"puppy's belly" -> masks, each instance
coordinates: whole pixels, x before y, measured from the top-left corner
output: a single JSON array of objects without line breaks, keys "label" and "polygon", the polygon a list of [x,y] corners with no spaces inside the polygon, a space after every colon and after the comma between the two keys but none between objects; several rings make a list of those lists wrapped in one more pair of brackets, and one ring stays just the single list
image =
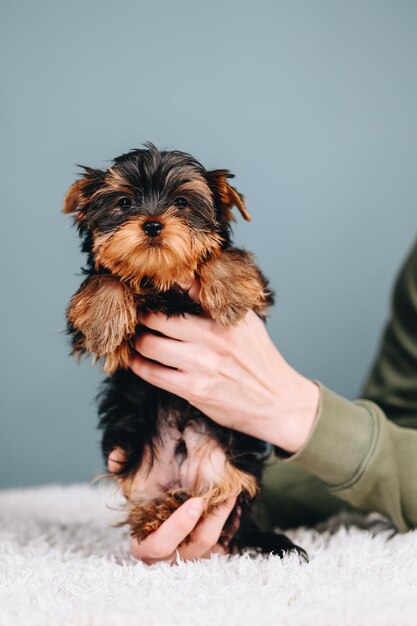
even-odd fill
[{"label": "puppy's belly", "polygon": [[122,480],[122,486],[129,508],[127,521],[130,525],[132,535],[140,541],[160,526],[180,506],[190,497],[199,496],[203,498],[204,504],[203,517],[228,498],[235,497],[244,492],[252,499],[259,489],[255,478],[234,466],[228,458],[223,447],[213,436],[204,421],[188,421],[182,432],[173,424],[168,424],[160,431],[160,435],[154,443],[153,457],[149,447],[145,452],[143,460],[133,477]]},{"label": "puppy's belly", "polygon": [[226,477],[228,464],[224,450],[203,422],[190,421],[181,433],[174,423],[164,425],[154,445],[153,456],[149,448],[146,449],[142,463],[133,476],[124,480],[122,486],[126,498],[132,503],[142,502],[163,497],[168,491],[179,490],[184,491],[191,495],[201,495],[222,482]]}]

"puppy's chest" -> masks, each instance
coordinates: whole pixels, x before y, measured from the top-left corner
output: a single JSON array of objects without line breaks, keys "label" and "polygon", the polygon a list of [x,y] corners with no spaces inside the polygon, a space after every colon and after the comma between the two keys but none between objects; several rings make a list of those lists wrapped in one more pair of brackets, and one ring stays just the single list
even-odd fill
[{"label": "puppy's chest", "polygon": [[161,312],[169,316],[188,313],[198,315],[202,313],[202,307],[190,298],[186,290],[182,289],[179,285],[175,285],[169,289],[162,291],[155,289],[152,283],[149,279],[142,279],[140,287],[140,292],[134,291],[134,297],[138,313],[138,317],[151,313]]}]

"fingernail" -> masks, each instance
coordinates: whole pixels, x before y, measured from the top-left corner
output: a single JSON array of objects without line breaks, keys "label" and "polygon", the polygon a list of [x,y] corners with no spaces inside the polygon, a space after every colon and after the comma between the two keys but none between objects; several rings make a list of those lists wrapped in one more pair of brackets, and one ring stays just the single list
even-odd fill
[{"label": "fingernail", "polygon": [[199,518],[203,510],[203,500],[200,498],[194,498],[190,503],[188,507],[188,513],[191,517],[195,518]]}]

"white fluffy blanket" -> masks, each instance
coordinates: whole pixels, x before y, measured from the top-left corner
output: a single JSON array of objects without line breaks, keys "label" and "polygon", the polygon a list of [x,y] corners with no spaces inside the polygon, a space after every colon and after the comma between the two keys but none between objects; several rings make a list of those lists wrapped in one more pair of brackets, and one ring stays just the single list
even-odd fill
[{"label": "white fluffy blanket", "polygon": [[417,531],[390,539],[387,529],[374,534],[357,526],[340,527],[332,534],[330,525],[321,532],[300,528],[288,534],[310,553],[310,563],[301,563],[295,554],[282,560],[277,557],[214,557],[208,561],[182,563],[173,567],[163,564],[147,566],[129,557],[126,530],[109,526],[120,514],[107,507],[114,499],[107,488],[74,485],[69,487],[52,486],[37,489],[0,492],[0,626],[75,625],[79,626],[158,625],[260,626],[284,624],[297,625],[382,625],[397,626],[417,624]]}]

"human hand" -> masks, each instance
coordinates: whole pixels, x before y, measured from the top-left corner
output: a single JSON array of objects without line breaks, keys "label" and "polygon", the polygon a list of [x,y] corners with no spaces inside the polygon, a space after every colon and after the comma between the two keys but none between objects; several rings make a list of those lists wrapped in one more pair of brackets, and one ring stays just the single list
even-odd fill
[{"label": "human hand", "polygon": [[[208,558],[214,553],[228,554],[228,542],[225,546],[219,544],[219,538],[225,524],[236,503],[236,498],[229,498],[201,521],[199,521],[203,512],[203,499],[195,497],[189,499],[176,510],[158,529],[139,543],[135,537],[130,540],[131,552],[134,557],[148,564],[152,564],[161,561],[175,562],[178,556],[183,560],[190,560],[202,558]],[[119,448],[115,448],[108,457],[108,466],[110,473],[117,474],[126,459],[124,452]],[[239,528],[240,518],[240,508],[237,507],[228,539],[230,541]],[[188,544],[183,544],[184,539],[192,532],[192,540]]]},{"label": "human hand", "polygon": [[[228,554],[228,546],[219,544],[219,537],[226,522],[236,503],[236,498],[230,498],[221,504],[201,521],[199,521],[203,511],[203,498],[191,498],[183,504],[154,532],[141,542],[131,537],[131,552],[134,557],[143,561],[149,565],[161,561],[175,562],[178,556],[183,560],[190,560],[208,558],[214,553]],[[192,537],[189,543],[183,544],[184,539],[192,531]]]},{"label": "human hand", "polygon": [[[217,423],[267,441],[291,453],[295,452],[303,446],[313,426],[319,405],[319,389],[317,385],[294,370],[285,360],[272,342],[263,323],[252,310],[236,326],[223,327],[208,316],[185,315],[167,318],[163,313],[151,314],[142,320],[145,328],[135,341],[136,353],[130,363],[132,371],[145,380],[185,399]],[[190,296],[198,302],[199,284],[194,280],[189,292]],[[147,332],[146,328],[159,332],[162,336]]]}]

